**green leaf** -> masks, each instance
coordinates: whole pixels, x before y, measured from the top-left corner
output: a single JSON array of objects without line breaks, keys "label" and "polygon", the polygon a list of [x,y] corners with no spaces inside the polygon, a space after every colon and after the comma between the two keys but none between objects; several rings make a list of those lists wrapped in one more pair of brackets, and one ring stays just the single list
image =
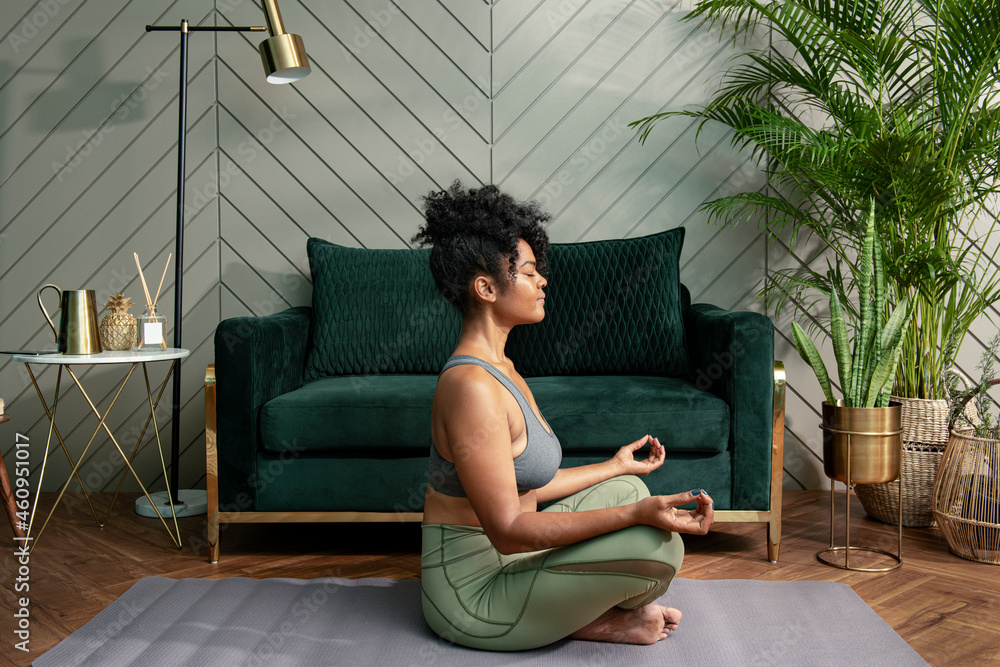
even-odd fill
[{"label": "green leaf", "polygon": [[842,390],[846,393],[852,385],[852,357],[845,318],[840,303],[837,290],[832,290],[830,300],[831,324],[831,338],[834,348]]},{"label": "green leaf", "polygon": [[862,407],[866,400],[868,388],[871,384],[873,371],[878,359],[876,355],[876,341],[880,332],[874,324],[876,316],[874,299],[868,303],[864,319],[868,321],[868,326],[862,330],[861,339],[856,345],[854,353],[856,362],[860,357],[860,361],[857,365],[859,377],[854,378],[855,389],[849,405],[853,407]]},{"label": "green leaf", "polygon": [[823,390],[827,401],[832,404],[836,404],[826,366],[815,346],[798,323],[792,322],[793,341],[801,357],[812,367]]},{"label": "green leaf", "polygon": [[902,349],[903,339],[904,334],[910,323],[913,313],[912,305],[909,301],[904,299],[894,310],[887,324],[882,336],[885,343],[883,349],[887,351],[878,361],[873,370],[871,381],[868,387],[864,407],[873,407],[883,390],[892,382]]},{"label": "green leaf", "polygon": [[873,275],[873,258],[875,251],[875,220],[874,205],[868,219],[860,259],[858,263],[858,277],[859,307],[861,315],[860,330],[856,338],[853,352],[854,362],[850,395],[844,397],[850,407],[860,407],[865,398],[874,356],[873,343],[878,325],[878,317],[877,306],[871,294]]}]

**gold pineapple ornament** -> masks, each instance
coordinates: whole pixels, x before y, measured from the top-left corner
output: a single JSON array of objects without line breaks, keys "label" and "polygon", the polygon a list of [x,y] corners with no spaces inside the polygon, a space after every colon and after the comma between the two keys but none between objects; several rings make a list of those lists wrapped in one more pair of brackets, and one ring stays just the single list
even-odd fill
[{"label": "gold pineapple ornament", "polygon": [[105,306],[109,312],[102,320],[100,324],[100,333],[103,345],[106,350],[129,350],[135,345],[137,336],[137,322],[135,317],[127,312],[134,305],[133,301],[119,292],[114,295],[106,302]]}]

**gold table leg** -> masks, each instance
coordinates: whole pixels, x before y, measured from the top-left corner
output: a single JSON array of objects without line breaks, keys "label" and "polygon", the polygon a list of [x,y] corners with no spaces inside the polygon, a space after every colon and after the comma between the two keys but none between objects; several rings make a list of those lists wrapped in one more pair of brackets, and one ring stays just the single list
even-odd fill
[{"label": "gold table leg", "polygon": [[[154,433],[156,437],[157,447],[161,463],[161,469],[163,473],[165,483],[168,483],[168,479],[161,441],[159,435],[158,427],[155,416],[155,410],[157,406],[176,363],[176,361],[171,364],[170,369],[161,387],[155,404],[154,404],[150,388],[148,375],[145,362],[143,365],[143,370],[147,394],[150,404],[150,417],[153,421]],[[179,549],[181,546],[181,538],[175,510],[171,494],[168,489],[167,495],[177,536],[176,543]],[[147,493],[146,498],[159,516],[159,511]]]},{"label": "gold table leg", "polygon": [[[179,528],[171,499],[171,512],[173,516],[176,535],[171,530],[150,497],[148,492],[131,464],[150,420],[153,422],[161,464],[165,467],[161,444],[155,418],[155,409],[158,404],[176,361],[174,361],[154,403],[152,396],[145,362],[141,362],[146,380],[147,397],[151,412],[142,433],[133,450],[132,457],[127,456],[105,421],[140,362],[134,362],[119,386],[115,395],[103,416],[89,396],[69,364],[65,364],[65,369],[99,421],[90,439],[77,460],[74,462],[55,426],[55,418],[63,369],[64,365],[60,365],[57,376],[56,391],[50,413],[32,374],[31,377],[50,421],[49,432],[38,485],[40,491],[54,431],[73,468],[36,536],[30,536],[39,497],[37,493],[29,522],[27,539],[33,540],[31,550],[33,550],[69,485],[75,477],[86,495],[86,490],[79,477],[78,470],[98,433],[103,428],[115,446],[126,465],[127,469],[134,477],[173,541],[178,548],[182,546]],[[92,504],[87,496],[89,504],[99,526],[104,527],[110,516],[110,507],[103,523],[99,519]],[[111,507],[119,495],[117,490]],[[124,473],[119,484],[119,491],[124,478]]]},{"label": "gold table leg", "polygon": [[[146,364],[142,363],[148,399],[150,403],[150,412],[137,439],[131,455],[128,460],[132,462],[137,454],[150,422],[153,421],[155,436],[160,447],[158,428],[155,419],[155,413],[176,364],[174,359],[165,378],[159,389],[156,399],[153,402]],[[128,472],[127,468],[123,470],[105,521],[109,517]],[[164,479],[166,479],[166,473],[164,469]],[[161,463],[162,461],[162,450],[161,452]]]},{"label": "gold table leg", "polygon": [[[54,427],[54,422],[61,383],[62,368],[60,367],[57,374],[57,379],[55,393],[52,406],[51,414],[49,415],[50,423],[47,440],[43,455],[42,467],[39,474],[38,486],[28,523],[27,533],[24,539],[26,541],[37,539],[30,537],[40,495],[40,491],[43,480]],[[50,413],[46,405],[46,413]],[[44,399],[42,399],[43,406],[45,404]],[[71,474],[69,479],[73,479]],[[38,389],[36,383],[36,390]],[[60,443],[62,441],[60,436]],[[34,382],[33,374],[32,378]]]},{"label": "gold table leg", "polygon": [[[61,435],[57,427],[55,427],[53,414],[55,407],[55,403],[58,398],[58,392],[59,380],[61,376],[61,365],[57,378],[57,390],[51,412],[39,387],[29,364],[25,363],[25,366],[47,418],[50,420],[50,426],[49,441],[51,438],[51,434],[54,433],[67,459],[71,466],[75,464]],[[100,525],[100,521],[96,510],[83,483],[78,474],[76,474],[76,478],[83,492],[88,505],[96,522]],[[44,458],[43,460],[42,476],[44,474]],[[38,484],[41,489],[41,477]]]},{"label": "gold table leg", "polygon": [[[71,472],[58,494],[54,503],[33,542],[31,550],[35,548],[40,537],[57,507],[69,485],[75,476],[79,482],[78,469],[94,441],[102,426],[115,441],[105,422],[108,415],[113,408],[132,373],[134,369],[134,365],[120,385],[111,403],[103,416],[96,409],[69,365],[60,365],[57,377],[57,392],[53,404],[52,416],[50,422],[49,436],[46,445],[46,451],[43,461],[43,465],[38,484],[38,488],[40,493],[51,440],[51,435],[54,428],[56,410],[55,407],[58,400],[58,393],[63,367],[68,372],[94,412],[99,417],[99,422],[94,432],[75,463]],[[29,523],[29,537],[34,518],[34,508]],[[37,509],[38,493],[36,494],[35,508]],[[98,520],[99,525],[103,526]]]},{"label": "gold table leg", "polygon": [[[105,422],[107,416],[113,407],[126,383],[134,371],[140,364],[140,362],[134,362],[114,399],[102,418],[98,410],[87,394],[76,376],[68,364],[66,367],[72,379],[89,404],[93,413],[101,420],[98,428],[103,427],[125,463],[128,470],[136,481],[145,496],[153,506],[155,512],[177,548],[182,547],[180,533],[178,526],[176,535],[171,531],[164,518],[154,504],[147,490],[133,467],[130,460]],[[147,380],[147,395],[151,406],[153,401]],[[162,448],[160,444],[159,435],[157,429],[156,437],[162,461]],[[175,526],[177,526],[175,513],[171,499],[171,510],[174,520]],[[144,372],[146,372],[145,363],[141,361]],[[156,427],[155,416],[153,416],[154,430]]]}]

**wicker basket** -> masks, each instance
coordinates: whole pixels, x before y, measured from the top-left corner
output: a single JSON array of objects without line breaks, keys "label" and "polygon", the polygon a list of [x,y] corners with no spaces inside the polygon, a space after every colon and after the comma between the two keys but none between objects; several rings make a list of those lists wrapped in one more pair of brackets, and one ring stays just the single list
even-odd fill
[{"label": "wicker basket", "polygon": [[[934,485],[931,502],[933,514],[938,522],[952,552],[964,558],[980,562],[1000,565],[1000,440],[975,437],[971,429],[952,430]],[[978,415],[971,409],[970,398],[965,399],[966,416],[972,424],[979,424]],[[990,388],[1000,385],[1000,378],[989,381]]]},{"label": "wicker basket", "polygon": [[[931,498],[935,477],[949,438],[949,420],[950,402],[946,400],[933,400],[891,397],[902,404],[903,452],[901,461],[903,496],[903,525],[909,527],[924,527],[933,525],[935,518],[931,508]],[[897,482],[889,482],[884,484],[856,485],[855,492],[868,515],[887,524],[896,525],[899,520],[899,504]]]},{"label": "wicker basket", "polygon": [[952,552],[967,559],[985,563],[1000,564],[1000,440],[973,437],[968,434],[953,431],[934,488],[932,500],[933,512]]}]

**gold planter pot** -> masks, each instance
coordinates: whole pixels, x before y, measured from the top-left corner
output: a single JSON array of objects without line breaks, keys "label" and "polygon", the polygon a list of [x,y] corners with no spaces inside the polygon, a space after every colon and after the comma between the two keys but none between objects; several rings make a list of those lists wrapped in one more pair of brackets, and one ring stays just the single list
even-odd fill
[{"label": "gold planter pot", "polygon": [[824,402],[822,408],[824,439],[823,451],[824,471],[827,477],[844,483],[848,483],[848,443],[851,449],[850,470],[850,482],[857,484],[874,484],[887,482],[897,479],[900,471],[901,429],[901,404],[891,402],[888,408],[846,408],[841,400],[835,405]]},{"label": "gold planter pot", "polygon": [[[891,402],[888,408],[847,408],[841,400],[835,405],[824,402],[822,408],[824,439],[824,472],[831,480],[830,504],[831,518],[830,547],[816,553],[816,558],[824,564],[853,571],[884,572],[901,567],[902,521],[898,521],[897,553],[893,554],[885,550],[864,546],[850,546],[850,508],[851,486],[856,483],[876,484],[901,479],[900,470],[902,441],[901,404]],[[835,546],[835,498],[834,489],[836,480],[847,484],[845,496],[845,529],[844,546]],[[888,556],[894,561],[889,567],[860,567],[851,565],[851,553],[862,551]],[[843,562],[828,560],[827,555],[843,553]]]}]

